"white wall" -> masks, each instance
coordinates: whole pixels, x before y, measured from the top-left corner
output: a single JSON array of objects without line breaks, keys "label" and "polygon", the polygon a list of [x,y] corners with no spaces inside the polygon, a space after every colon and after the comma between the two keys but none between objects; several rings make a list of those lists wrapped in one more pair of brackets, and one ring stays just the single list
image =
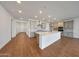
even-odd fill
[{"label": "white wall", "polygon": [[18,34],[20,32],[24,32],[24,22],[16,22],[16,34]]},{"label": "white wall", "polygon": [[74,21],[73,28],[74,26],[73,30],[73,34],[74,38],[79,38],[79,18],[75,18],[77,19],[74,19]]},{"label": "white wall", "polygon": [[20,32],[26,32],[29,37],[30,37],[30,22],[28,21],[23,21],[15,19],[13,19],[12,22],[12,37],[15,37],[17,33],[18,34]]},{"label": "white wall", "polygon": [[31,34],[30,29],[31,31],[30,25],[30,21],[26,21],[24,26],[24,30],[29,37],[31,37],[30,32]]},{"label": "white wall", "polygon": [[7,42],[11,40],[11,17],[5,9],[0,5],[0,50],[6,43],[7,45]]},{"label": "white wall", "polygon": [[34,37],[34,32],[39,31],[49,31],[50,27],[49,29],[49,23],[47,23],[45,24],[46,28],[45,29],[39,28],[37,25],[40,23],[38,21],[30,20],[32,21],[29,20],[25,21],[13,19],[12,22],[12,37],[15,37],[17,33],[18,34],[20,32],[26,32],[26,34],[30,37]]},{"label": "white wall", "polygon": [[17,34],[22,31],[22,28],[20,27],[22,27],[20,23],[22,22],[16,19],[12,19],[12,38],[16,36],[16,34]]},{"label": "white wall", "polygon": [[13,38],[14,37],[16,36],[16,23],[15,19],[12,19],[12,28],[11,26],[12,30],[12,34],[11,32]]}]

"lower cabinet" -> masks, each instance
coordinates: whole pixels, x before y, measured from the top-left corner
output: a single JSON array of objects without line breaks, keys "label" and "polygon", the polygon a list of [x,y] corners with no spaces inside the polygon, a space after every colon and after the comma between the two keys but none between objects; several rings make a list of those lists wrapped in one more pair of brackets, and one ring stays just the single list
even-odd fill
[{"label": "lower cabinet", "polygon": [[63,32],[63,36],[69,37],[73,37],[73,32]]}]

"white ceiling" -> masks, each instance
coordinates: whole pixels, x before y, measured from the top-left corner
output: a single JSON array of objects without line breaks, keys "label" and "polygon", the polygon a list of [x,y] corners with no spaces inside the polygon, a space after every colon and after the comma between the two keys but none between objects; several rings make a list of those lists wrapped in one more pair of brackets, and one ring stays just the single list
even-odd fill
[{"label": "white ceiling", "polygon": [[[46,16],[49,15],[52,17],[50,18],[64,19],[70,18],[79,17],[79,2],[78,1],[74,2],[76,1],[72,2],[67,1],[69,2],[66,1],[65,3],[65,1],[61,2],[63,1],[57,2],[59,1],[55,2],[57,1],[37,1],[39,2],[35,1],[25,1],[20,4],[16,3],[18,2],[12,1],[14,2],[10,1],[6,1],[8,2],[3,1],[2,3],[2,1],[0,2],[5,9],[9,11],[8,12],[12,13],[10,14],[14,16],[14,18],[19,19],[23,17],[24,17],[25,20],[30,18],[34,19],[34,16],[38,16],[38,19],[43,18],[47,18],[45,19],[49,18]],[[21,14],[17,12],[19,11],[17,10],[22,10],[22,13]],[[43,12],[41,15],[39,12],[41,9]]]}]

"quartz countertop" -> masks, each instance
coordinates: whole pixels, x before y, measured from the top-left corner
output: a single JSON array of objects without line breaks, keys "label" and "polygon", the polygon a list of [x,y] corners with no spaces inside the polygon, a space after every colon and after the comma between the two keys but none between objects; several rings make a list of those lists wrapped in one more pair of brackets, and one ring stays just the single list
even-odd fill
[{"label": "quartz countertop", "polygon": [[56,33],[58,33],[58,31],[54,31],[50,32],[35,32],[36,34],[43,35],[48,35]]}]

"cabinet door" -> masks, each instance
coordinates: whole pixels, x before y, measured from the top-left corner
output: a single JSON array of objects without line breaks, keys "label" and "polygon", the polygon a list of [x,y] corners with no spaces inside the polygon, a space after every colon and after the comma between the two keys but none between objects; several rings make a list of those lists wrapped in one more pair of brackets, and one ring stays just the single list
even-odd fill
[{"label": "cabinet door", "polygon": [[68,22],[64,22],[64,29],[69,29],[73,30],[73,21],[66,21]]},{"label": "cabinet door", "polygon": [[68,21],[64,22],[64,36],[71,37],[73,37],[73,21]]}]

